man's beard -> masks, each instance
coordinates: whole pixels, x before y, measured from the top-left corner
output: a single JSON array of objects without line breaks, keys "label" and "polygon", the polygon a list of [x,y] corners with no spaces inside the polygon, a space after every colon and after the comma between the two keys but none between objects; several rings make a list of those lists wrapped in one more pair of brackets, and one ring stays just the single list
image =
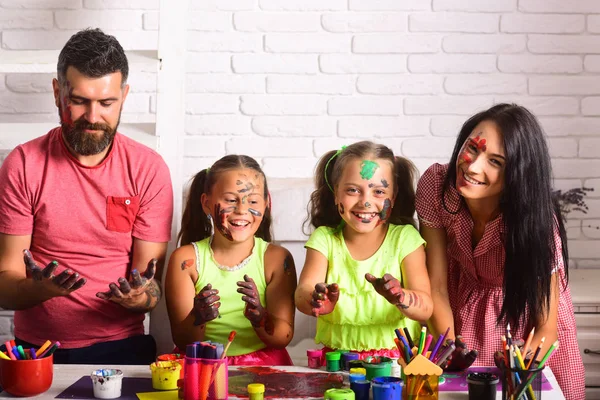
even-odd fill
[{"label": "man's beard", "polygon": [[[116,133],[120,120],[120,112],[119,119],[114,128],[106,124],[98,123],[91,123],[86,120],[84,116],[81,117],[72,124],[65,122],[61,117],[61,124],[63,136],[66,142],[73,151],[78,154],[84,156],[89,156],[98,154],[105,150],[112,142]],[[93,130],[102,131],[101,135],[85,132],[85,130]]]}]

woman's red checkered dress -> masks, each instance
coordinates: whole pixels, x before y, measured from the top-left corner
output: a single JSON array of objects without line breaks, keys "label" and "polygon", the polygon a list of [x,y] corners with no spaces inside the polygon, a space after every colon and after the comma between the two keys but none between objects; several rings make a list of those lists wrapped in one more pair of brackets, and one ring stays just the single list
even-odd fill
[{"label": "woman's red checkered dress", "polygon": [[[501,337],[505,332],[505,327],[497,325],[496,320],[500,313],[503,300],[503,271],[505,252],[501,236],[500,216],[487,224],[483,237],[473,251],[471,244],[473,221],[467,209],[463,207],[459,213],[453,215],[444,210],[441,200],[441,191],[448,165],[433,164],[423,175],[419,182],[417,190],[416,207],[421,223],[428,227],[445,229],[447,236],[448,286],[450,304],[453,311],[456,334],[462,334],[470,348],[479,350],[479,355],[474,365],[494,365],[493,353],[501,348]],[[576,337],[576,329],[570,289],[561,284],[558,312],[558,333],[559,347],[549,360],[547,364],[553,371],[565,395],[568,400],[581,400],[585,398],[584,383],[584,370]],[[454,200],[446,201],[448,209],[455,211],[458,207],[458,192],[450,187],[451,195],[445,198]],[[521,330],[512,332],[513,338],[525,338],[528,333]],[[564,280],[562,256],[555,267]],[[560,237],[556,234],[555,243],[559,251],[561,247]]]}]

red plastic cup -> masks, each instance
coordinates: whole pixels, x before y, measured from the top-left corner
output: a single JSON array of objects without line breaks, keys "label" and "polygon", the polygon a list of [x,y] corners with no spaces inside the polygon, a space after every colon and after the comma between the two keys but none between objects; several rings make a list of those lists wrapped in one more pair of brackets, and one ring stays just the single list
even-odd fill
[{"label": "red plastic cup", "polygon": [[52,384],[53,376],[53,355],[33,360],[6,360],[0,357],[0,386],[8,393],[15,396],[28,397],[40,394],[48,390]]}]

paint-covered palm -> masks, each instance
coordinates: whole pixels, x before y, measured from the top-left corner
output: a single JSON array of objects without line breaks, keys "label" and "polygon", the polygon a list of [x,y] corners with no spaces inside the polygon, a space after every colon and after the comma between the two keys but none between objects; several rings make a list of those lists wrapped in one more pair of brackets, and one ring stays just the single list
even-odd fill
[{"label": "paint-covered palm", "polygon": [[108,300],[116,303],[132,311],[146,312],[152,309],[160,299],[161,293],[159,284],[154,279],[157,267],[158,260],[154,258],[148,262],[145,272],[141,273],[138,269],[133,269],[129,280],[124,277],[117,278],[118,285],[113,282],[109,284],[109,290],[105,292],[97,292],[96,296],[104,300]]},{"label": "paint-covered palm", "polygon": [[212,288],[212,284],[208,284],[201,289],[201,291],[194,297],[194,303],[193,314],[195,319],[193,324],[196,326],[203,325],[210,321],[211,321],[218,317],[219,313],[219,308],[221,304],[219,301],[218,290]]},{"label": "paint-covered palm", "polygon": [[366,280],[371,283],[377,292],[392,304],[403,309],[407,308],[415,302],[414,298],[410,298],[410,304],[407,304],[405,300],[405,292],[402,287],[399,280],[390,274],[385,274],[382,278],[378,278],[368,272],[365,276]]},{"label": "paint-covered palm", "polygon": [[67,295],[83,286],[86,282],[86,278],[80,278],[79,274],[67,268],[55,277],[54,273],[58,267],[58,263],[55,261],[50,262],[46,267],[42,268],[36,264],[29,250],[24,250],[24,261],[28,273],[34,281],[40,285],[40,289],[48,294],[49,297],[62,296]]},{"label": "paint-covered palm", "polygon": [[331,313],[334,309],[339,297],[339,287],[337,283],[328,284],[324,283],[319,283],[315,285],[315,289],[312,294],[311,307],[312,305],[312,313],[316,318],[319,315],[325,315]]},{"label": "paint-covered palm", "polygon": [[264,327],[266,332],[270,335],[274,333],[274,327],[266,309],[262,306],[257,288],[254,280],[247,275],[244,275],[244,281],[238,281],[237,284],[239,287],[236,292],[243,294],[242,299],[246,304],[244,315],[251,323],[253,327],[257,328]]}]

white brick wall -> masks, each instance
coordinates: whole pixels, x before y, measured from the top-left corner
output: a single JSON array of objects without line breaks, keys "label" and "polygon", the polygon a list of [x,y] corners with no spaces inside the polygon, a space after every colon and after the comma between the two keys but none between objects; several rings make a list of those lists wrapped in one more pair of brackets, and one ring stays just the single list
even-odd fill
[{"label": "white brick wall", "polygon": [[[518,102],[536,112],[548,135],[557,187],[565,190],[583,185],[596,189],[588,195],[589,214],[571,213],[569,224],[570,252],[574,268],[600,268],[600,135],[600,1],[522,0],[190,0],[187,25],[185,147],[183,181],[227,153],[238,152],[255,156],[274,183],[276,233],[293,251],[300,267],[303,260],[301,225],[316,160],[326,151],[367,137],[390,145],[398,154],[410,157],[422,171],[433,163],[448,160],[457,131],[468,116],[501,101]],[[117,37],[127,50],[156,50],[160,18],[157,0],[0,0],[0,49],[59,49],[74,31],[86,26],[99,26]],[[51,74],[0,74],[0,122],[56,122],[57,118],[50,91]],[[155,120],[155,73],[132,70],[130,81],[132,91],[124,109],[123,122],[151,122]],[[9,325],[0,314],[0,337]],[[14,132],[0,132],[0,143]],[[0,148],[0,162],[9,149]]]}]

